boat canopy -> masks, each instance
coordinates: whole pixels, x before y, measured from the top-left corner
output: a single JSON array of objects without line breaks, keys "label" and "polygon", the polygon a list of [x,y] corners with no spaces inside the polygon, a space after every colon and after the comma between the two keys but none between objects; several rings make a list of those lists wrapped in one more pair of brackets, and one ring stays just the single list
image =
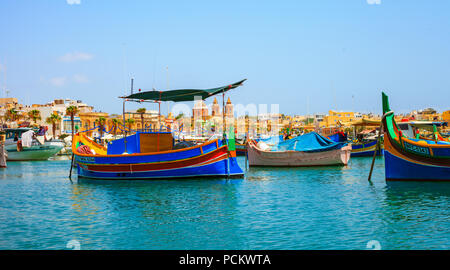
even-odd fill
[{"label": "boat canopy", "polygon": [[411,125],[411,126],[422,129],[433,130],[433,126],[440,127],[444,127],[448,126],[448,123],[446,122],[420,121],[412,121],[407,123]]},{"label": "boat canopy", "polygon": [[209,89],[183,89],[163,91],[150,91],[140,92],[126,96],[120,98],[122,98],[135,100],[140,101],[145,101],[149,100],[156,101],[171,101],[175,102],[194,101],[198,96],[203,100],[209,97],[220,93],[225,92],[238,87],[242,85],[242,84],[246,79],[241,80],[241,81],[225,86]]},{"label": "boat canopy", "polygon": [[340,148],[346,144],[341,142],[335,142],[331,140],[326,138],[315,132],[311,132],[288,140],[283,141],[272,147],[271,146],[271,151],[293,151],[314,152],[318,152],[336,149]]},{"label": "boat canopy", "polygon": [[359,126],[375,127],[379,127],[381,122],[380,120],[374,120],[364,119],[364,118],[360,120],[352,124],[352,125],[356,127]]},{"label": "boat canopy", "polygon": [[284,136],[280,135],[278,136],[274,136],[266,138],[258,138],[254,140],[257,142],[263,142],[267,144],[277,144],[285,139],[282,137]]}]

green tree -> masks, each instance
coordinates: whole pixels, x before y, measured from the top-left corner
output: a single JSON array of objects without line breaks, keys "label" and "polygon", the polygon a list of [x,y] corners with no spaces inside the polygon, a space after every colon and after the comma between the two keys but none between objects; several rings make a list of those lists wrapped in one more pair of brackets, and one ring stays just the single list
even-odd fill
[{"label": "green tree", "polygon": [[174,118],[177,120],[183,117],[184,117],[184,113],[180,113]]},{"label": "green tree", "polygon": [[118,126],[122,124],[122,123],[119,119],[113,118],[112,121],[112,125],[114,137],[116,136],[117,132],[117,130]]},{"label": "green tree", "polygon": [[8,110],[6,116],[8,120],[15,121],[17,118],[18,113],[15,108],[12,108]]},{"label": "green tree", "polygon": [[146,112],[146,108],[138,108],[136,112],[140,114],[141,120],[142,129],[144,129],[144,115]]},{"label": "green tree", "polygon": [[31,110],[27,113],[27,114],[30,119],[32,119],[35,124],[37,124],[37,120],[40,120],[41,118],[40,111],[35,109]]},{"label": "green tree", "polygon": [[135,122],[136,121],[132,118],[128,118],[125,122],[127,125],[130,132],[131,132],[132,128],[132,126]]},{"label": "green tree", "polygon": [[95,121],[98,123],[99,126],[100,140],[103,136],[103,132],[106,122],[106,118],[104,117],[100,117]]},{"label": "green tree", "polygon": [[61,119],[60,115],[56,114],[52,114],[51,116],[46,118],[46,123],[51,124],[52,126],[52,130],[53,138],[56,138],[56,125]]},{"label": "green tree", "polygon": [[79,112],[78,108],[75,106],[70,106],[66,108],[66,115],[69,115],[71,120],[71,125],[72,141],[74,137],[74,119],[75,115]]}]

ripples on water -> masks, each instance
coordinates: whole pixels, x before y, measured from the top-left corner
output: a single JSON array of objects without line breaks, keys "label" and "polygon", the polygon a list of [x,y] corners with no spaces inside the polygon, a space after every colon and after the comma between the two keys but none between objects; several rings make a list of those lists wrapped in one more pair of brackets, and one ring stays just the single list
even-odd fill
[{"label": "ripples on water", "polygon": [[[247,171],[246,180],[189,180],[117,182],[105,181],[84,181],[71,183],[67,177],[70,163],[66,158],[59,159],[43,162],[8,162],[8,168],[0,170],[0,249],[65,249],[68,241],[79,240],[82,249],[365,249],[368,241],[377,239],[381,244],[382,249],[449,249],[450,237],[449,209],[450,183],[391,182],[386,185],[384,178],[384,162],[381,157],[376,160],[372,186],[367,181],[371,158],[354,158],[348,167],[290,168],[252,168]],[[245,159],[238,158],[242,168]]]}]

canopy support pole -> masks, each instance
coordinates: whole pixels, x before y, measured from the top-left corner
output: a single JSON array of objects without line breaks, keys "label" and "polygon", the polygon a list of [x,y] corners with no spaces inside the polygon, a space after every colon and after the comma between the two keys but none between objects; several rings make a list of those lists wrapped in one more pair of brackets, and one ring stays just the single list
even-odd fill
[{"label": "canopy support pole", "polygon": [[[226,134],[226,125],[225,108],[225,92],[223,89],[222,94],[222,100],[223,105],[222,109],[223,119],[223,134]],[[224,137],[225,139],[225,136]]]},{"label": "canopy support pole", "polygon": [[157,152],[159,152],[160,146],[160,133],[159,133],[161,130],[160,115],[162,114],[160,113],[161,107],[161,103],[159,100],[158,105],[159,108],[158,113],[158,126],[159,132],[157,134]]},{"label": "canopy support pole", "polygon": [[123,117],[124,133],[124,153],[128,152],[127,151],[127,146],[126,142],[127,143],[126,139],[127,135],[127,131],[125,127],[125,107],[126,99],[124,99],[123,106]]}]

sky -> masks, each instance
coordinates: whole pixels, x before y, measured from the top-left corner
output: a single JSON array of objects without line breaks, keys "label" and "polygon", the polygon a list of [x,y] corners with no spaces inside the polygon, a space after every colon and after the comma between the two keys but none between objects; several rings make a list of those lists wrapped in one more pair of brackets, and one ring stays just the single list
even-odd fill
[{"label": "sky", "polygon": [[[381,90],[389,95],[392,109],[401,112],[432,107],[441,112],[450,108],[450,0],[364,0],[222,1],[194,1],[53,0],[1,0],[0,5],[0,95],[5,98],[5,88],[9,90],[8,97],[17,97],[23,104],[44,104],[56,98],[68,98],[80,100],[94,106],[96,111],[121,114],[123,102],[118,97],[130,92],[130,80],[133,76],[135,90],[195,88],[204,89],[226,85],[247,78],[243,86],[231,91],[228,95],[234,104],[279,104],[279,112],[288,114],[326,113],[331,110],[381,113]],[[150,110],[157,109],[157,105],[145,105]],[[143,107],[139,103],[128,108]]]}]

